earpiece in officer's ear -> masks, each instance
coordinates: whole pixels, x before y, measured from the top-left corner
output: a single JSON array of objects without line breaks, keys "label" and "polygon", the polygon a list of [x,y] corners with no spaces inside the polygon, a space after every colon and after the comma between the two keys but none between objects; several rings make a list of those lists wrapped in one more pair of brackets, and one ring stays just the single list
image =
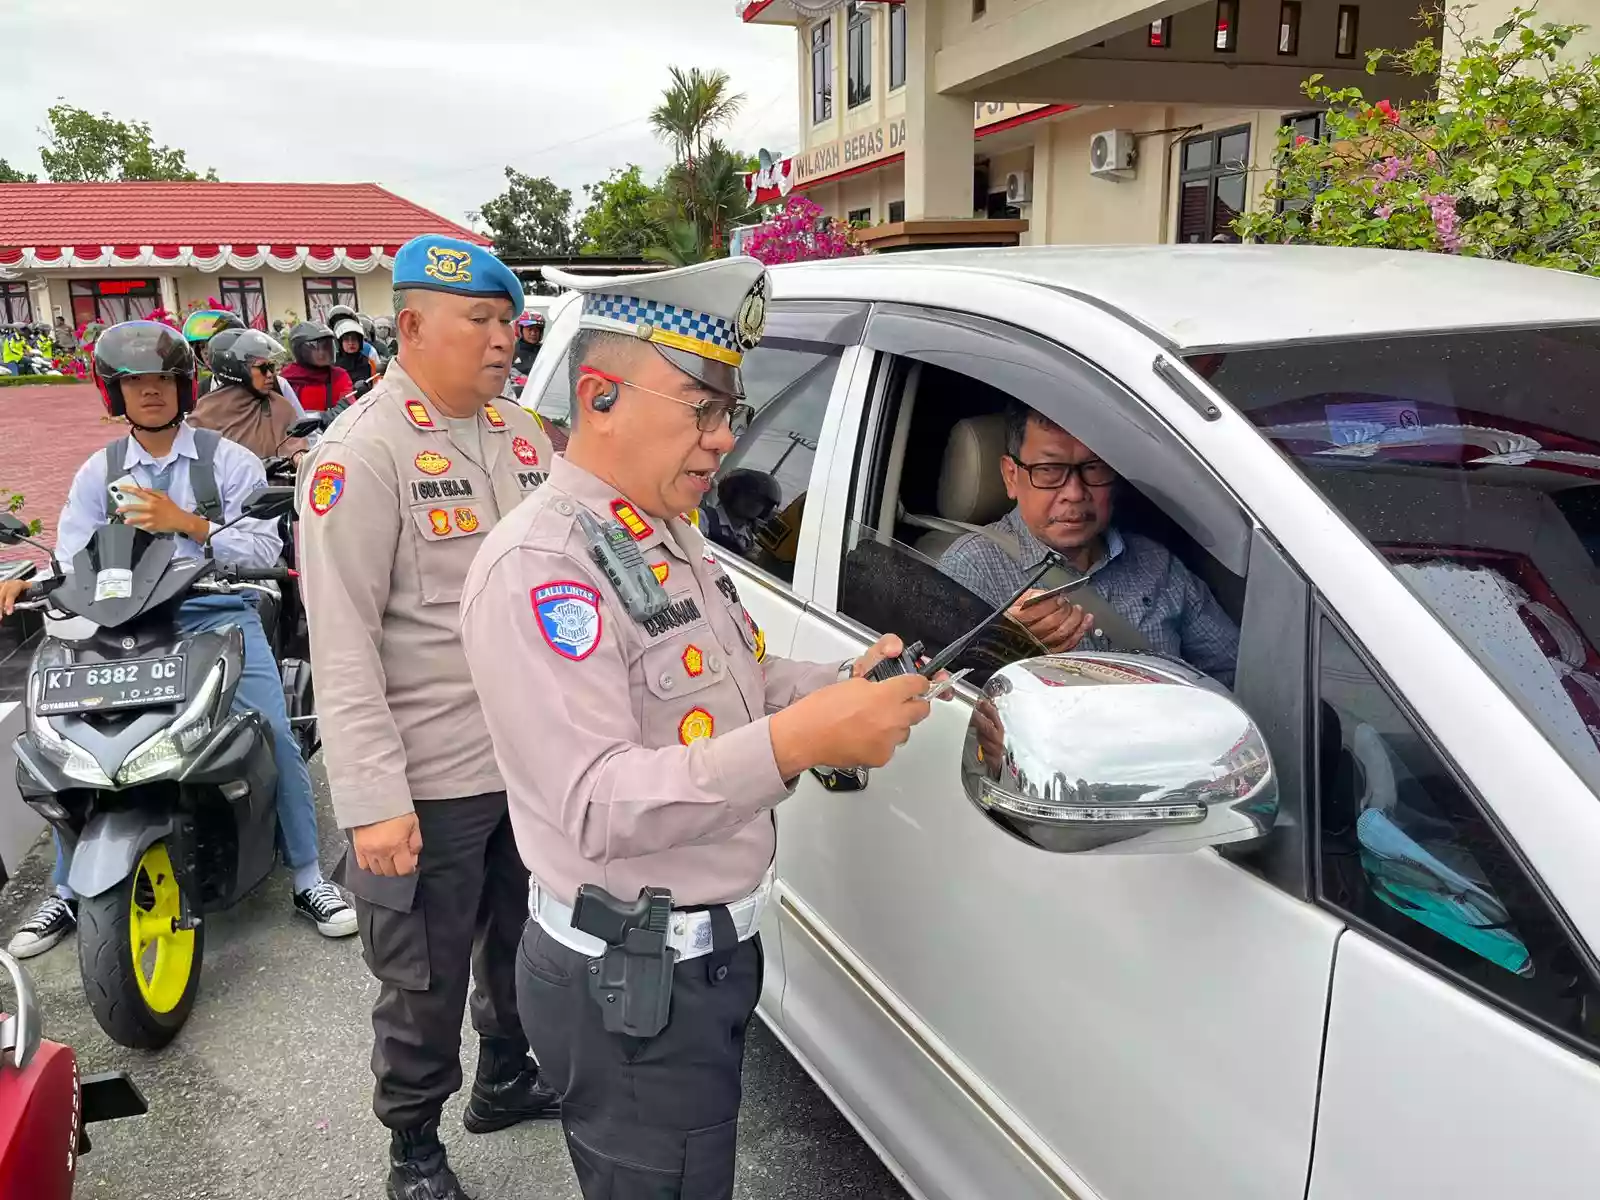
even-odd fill
[{"label": "earpiece in officer's ear", "polygon": [[607,390],[593,401],[593,409],[597,412],[607,412],[612,408],[619,398],[619,385],[615,382],[611,382]]}]

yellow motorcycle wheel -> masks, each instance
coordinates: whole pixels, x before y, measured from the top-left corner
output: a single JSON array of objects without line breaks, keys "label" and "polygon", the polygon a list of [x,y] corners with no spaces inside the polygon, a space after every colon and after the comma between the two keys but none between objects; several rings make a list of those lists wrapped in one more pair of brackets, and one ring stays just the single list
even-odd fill
[{"label": "yellow motorcycle wheel", "polygon": [[132,873],[115,887],[95,897],[81,899],[79,913],[79,957],[84,988],[98,1022],[112,1039],[131,1048],[156,1049],[170,1042],[186,1020],[196,996],[203,952],[203,925],[187,931],[178,927],[182,906],[181,892],[165,842],[158,841],[145,850]]}]

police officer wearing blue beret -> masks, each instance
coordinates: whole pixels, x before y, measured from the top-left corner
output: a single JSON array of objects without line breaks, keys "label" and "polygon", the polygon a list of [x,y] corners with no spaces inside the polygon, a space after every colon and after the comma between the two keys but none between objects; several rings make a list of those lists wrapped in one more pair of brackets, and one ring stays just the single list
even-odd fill
[{"label": "police officer wearing blue beret", "polygon": [[514,970],[530,885],[508,820],[506,792],[459,638],[458,605],[467,571],[488,532],[544,480],[552,452],[538,421],[515,404],[497,404],[516,350],[513,322],[524,310],[521,281],[485,247],[452,238],[423,236],[401,248],[394,269],[398,355],[373,390],[341,415],[300,469],[302,576],[333,812],[351,842],[335,878],[353,893],[366,964],[382,985],[373,1012],[376,1116],[392,1131],[388,1196],[393,1200],[467,1200],[437,1135],[441,1106],[461,1086],[460,1033],[470,974],[475,983],[471,1012],[479,1040],[477,1072],[464,1120],[477,1134],[557,1112],[557,1096],[541,1080],[517,1015]]}]

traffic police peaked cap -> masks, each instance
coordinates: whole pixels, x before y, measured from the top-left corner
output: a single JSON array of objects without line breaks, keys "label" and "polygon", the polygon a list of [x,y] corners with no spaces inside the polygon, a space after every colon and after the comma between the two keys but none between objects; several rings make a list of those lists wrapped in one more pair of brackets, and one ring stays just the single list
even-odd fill
[{"label": "traffic police peaked cap", "polygon": [[736,256],[656,273],[624,277],[594,278],[547,268],[542,273],[548,282],[583,293],[579,327],[633,336],[654,346],[670,363],[713,391],[740,397],[744,394],[739,369],[744,354],[758,343],[764,330],[768,293],[766,266],[750,256]]},{"label": "traffic police peaked cap", "polygon": [[421,289],[474,297],[505,297],[511,300],[516,315],[525,309],[525,291],[519,278],[486,247],[444,235],[422,235],[411,240],[400,248],[394,260],[394,288],[398,291]]}]

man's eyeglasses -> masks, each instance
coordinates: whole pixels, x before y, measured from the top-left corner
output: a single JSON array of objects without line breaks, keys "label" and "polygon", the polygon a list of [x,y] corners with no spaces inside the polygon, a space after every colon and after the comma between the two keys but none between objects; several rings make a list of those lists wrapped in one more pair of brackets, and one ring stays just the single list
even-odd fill
[{"label": "man's eyeglasses", "polygon": [[1046,462],[1028,464],[1010,455],[1013,462],[1026,473],[1032,486],[1040,490],[1055,490],[1066,487],[1075,474],[1087,488],[1107,487],[1116,481],[1117,475],[1113,468],[1102,460],[1092,459],[1077,464]]},{"label": "man's eyeglasses", "polygon": [[581,366],[579,372],[619,386],[627,386],[671,401],[694,410],[697,429],[703,433],[714,433],[726,422],[735,437],[742,435],[748,428],[755,411],[751,405],[722,397],[693,402],[637,384],[623,378],[589,366]]}]

